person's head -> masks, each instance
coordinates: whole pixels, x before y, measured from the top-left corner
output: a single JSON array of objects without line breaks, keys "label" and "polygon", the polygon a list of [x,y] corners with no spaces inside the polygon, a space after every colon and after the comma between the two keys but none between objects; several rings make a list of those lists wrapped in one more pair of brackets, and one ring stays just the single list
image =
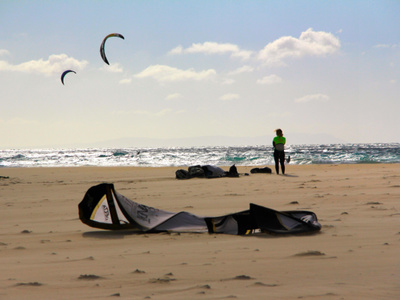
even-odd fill
[{"label": "person's head", "polygon": [[276,130],[276,135],[280,137],[284,136],[283,135],[283,133],[281,129],[276,129],[275,132]]}]

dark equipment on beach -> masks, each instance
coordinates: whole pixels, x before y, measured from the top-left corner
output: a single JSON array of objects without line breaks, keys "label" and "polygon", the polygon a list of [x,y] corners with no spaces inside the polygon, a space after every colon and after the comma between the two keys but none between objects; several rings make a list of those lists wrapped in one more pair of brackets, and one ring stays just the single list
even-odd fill
[{"label": "dark equipment on beach", "polygon": [[266,173],[271,174],[272,172],[272,171],[269,167],[265,167],[263,168],[254,168],[250,170],[250,173]]},{"label": "dark equipment on beach", "polygon": [[198,216],[185,211],[176,213],[162,210],[137,203],[116,192],[113,184],[104,183],[92,187],[87,191],[83,199],[79,204],[79,218],[83,223],[95,228],[114,230],[130,230],[149,233],[166,232],[219,233],[238,235],[246,235],[256,233],[296,234],[303,233],[310,233],[319,231],[321,227],[316,215],[310,211],[278,211],[251,203],[248,210],[216,217],[210,217]]},{"label": "dark equipment on beach", "polygon": [[198,165],[194,166],[190,166],[187,171],[182,169],[176,170],[176,178],[179,179],[202,178],[211,178],[232,177],[239,177],[239,174],[235,165],[232,165],[229,170],[230,171],[225,171],[221,168],[216,166],[210,165]]}]

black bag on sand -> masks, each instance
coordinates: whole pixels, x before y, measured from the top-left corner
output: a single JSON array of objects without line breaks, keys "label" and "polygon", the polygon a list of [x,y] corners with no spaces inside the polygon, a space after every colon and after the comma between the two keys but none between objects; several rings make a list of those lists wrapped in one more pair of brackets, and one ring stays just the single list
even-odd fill
[{"label": "black bag on sand", "polygon": [[197,166],[192,166],[188,168],[188,170],[190,178],[196,177],[200,177],[201,178],[205,177],[205,173],[203,169],[200,165],[195,165]]},{"label": "black bag on sand", "polygon": [[272,173],[272,171],[269,167],[265,167],[263,168],[255,168],[251,169],[251,171],[249,172],[254,173]]},{"label": "black bag on sand", "polygon": [[226,176],[229,177],[239,177],[239,172],[238,174],[237,169],[235,165],[232,165],[229,170],[230,171],[226,172]]},{"label": "black bag on sand", "polygon": [[191,178],[189,176],[189,172],[185,170],[181,169],[180,169],[176,171],[176,179],[187,179]]},{"label": "black bag on sand", "polygon": [[217,178],[224,177],[226,176],[226,172],[221,168],[214,165],[203,165],[202,168],[204,172],[206,178]]}]

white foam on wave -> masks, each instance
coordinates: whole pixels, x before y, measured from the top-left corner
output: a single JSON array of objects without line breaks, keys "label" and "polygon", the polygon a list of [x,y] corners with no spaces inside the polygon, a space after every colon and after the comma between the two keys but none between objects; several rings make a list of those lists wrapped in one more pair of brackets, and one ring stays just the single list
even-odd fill
[{"label": "white foam on wave", "polygon": [[[62,167],[85,166],[127,166],[160,167],[174,166],[213,165],[225,166],[234,165],[259,166],[274,165],[272,146],[249,146],[247,147],[203,147],[181,148],[177,147],[161,148],[98,148],[76,149],[12,149],[0,150],[0,167]],[[291,156],[291,164],[335,164],[358,163],[400,163],[400,144],[343,144],[321,145],[297,145],[287,146],[286,153]]]}]

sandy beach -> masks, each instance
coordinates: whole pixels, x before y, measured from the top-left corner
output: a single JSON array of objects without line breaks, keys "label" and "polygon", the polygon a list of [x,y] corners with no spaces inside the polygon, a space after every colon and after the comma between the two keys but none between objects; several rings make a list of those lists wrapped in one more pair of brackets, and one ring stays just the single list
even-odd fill
[{"label": "sandy beach", "polygon": [[[400,299],[400,166],[396,164],[350,165],[288,165],[286,176],[271,174],[252,174],[235,178],[177,180],[174,173],[179,167],[159,168],[111,167],[43,168],[0,168],[0,288],[0,299],[251,299]],[[116,190],[128,198],[143,204],[170,211],[188,211],[197,215],[216,216],[248,209],[249,202],[279,210],[311,210],[317,214],[322,230],[318,234],[293,236],[261,235],[246,236],[175,233],[144,234],[99,230],[81,223],[78,216],[78,205],[89,188],[103,182],[114,183]],[[239,173],[250,173],[251,167],[238,166]]]}]

